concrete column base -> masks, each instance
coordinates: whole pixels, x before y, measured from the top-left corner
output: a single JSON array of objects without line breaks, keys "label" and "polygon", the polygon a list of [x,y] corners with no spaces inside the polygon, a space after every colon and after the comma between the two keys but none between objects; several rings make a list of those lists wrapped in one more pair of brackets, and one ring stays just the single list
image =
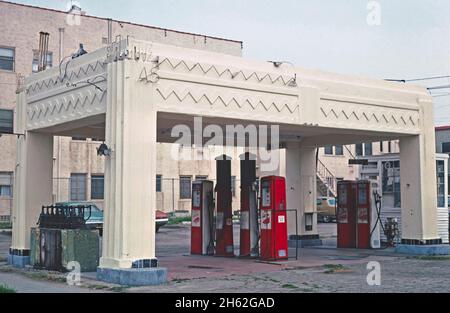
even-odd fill
[{"label": "concrete column base", "polygon": [[140,286],[157,285],[162,284],[167,282],[167,268],[111,268],[97,267],[97,279],[103,281],[107,282],[121,285],[134,286]]},{"label": "concrete column base", "polygon": [[294,248],[298,246],[299,248],[315,246],[322,246],[322,241],[319,237],[319,235],[297,235],[299,236],[294,235],[290,235],[289,238],[288,243],[288,247],[290,248]]},{"label": "concrete column base", "polygon": [[30,265],[30,259],[29,250],[24,250],[10,249],[7,259],[7,263],[12,266],[20,268],[24,268],[25,266]]},{"label": "concrete column base", "polygon": [[450,255],[450,245],[445,245],[441,244],[435,245],[414,245],[402,244],[398,244],[396,247],[395,252],[400,253],[414,255]]}]

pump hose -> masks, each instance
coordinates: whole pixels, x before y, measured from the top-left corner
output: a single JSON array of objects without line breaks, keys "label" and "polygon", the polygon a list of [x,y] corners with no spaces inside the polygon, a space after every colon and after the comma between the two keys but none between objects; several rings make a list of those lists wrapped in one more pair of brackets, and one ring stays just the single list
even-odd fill
[{"label": "pump hose", "polygon": [[381,220],[381,196],[375,191],[374,190],[373,194],[375,201],[375,207],[377,215],[377,218],[375,224],[372,229],[370,233],[370,240],[372,240],[372,237],[374,232],[376,228],[379,222],[383,232],[384,233],[385,233],[385,229],[383,224]]},{"label": "pump hose", "polygon": [[256,242],[255,242],[253,247],[251,247],[250,253],[257,253],[259,256],[259,251],[260,233],[258,219],[259,214],[258,203],[259,203],[258,198],[257,192],[252,193],[252,188],[250,185],[250,193],[253,197],[252,196],[254,203],[255,210],[256,208],[255,217],[256,221],[254,220],[255,225],[257,234],[258,234]]},{"label": "pump hose", "polygon": [[214,254],[215,250],[215,244],[214,246],[215,238],[215,229],[214,216],[214,212],[215,204],[213,196],[210,195],[208,201],[208,208],[209,228],[210,234],[209,238],[209,242],[207,246],[207,254]]}]

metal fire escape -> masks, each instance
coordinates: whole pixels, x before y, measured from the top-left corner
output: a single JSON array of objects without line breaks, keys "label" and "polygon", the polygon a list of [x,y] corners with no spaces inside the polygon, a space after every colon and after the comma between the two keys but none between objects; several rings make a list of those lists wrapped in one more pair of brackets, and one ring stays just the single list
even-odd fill
[{"label": "metal fire escape", "polygon": [[321,196],[334,197],[336,196],[336,178],[333,174],[325,165],[319,158],[317,161],[317,170],[316,174],[317,178],[317,188],[318,192]]},{"label": "metal fire escape", "polygon": [[[335,197],[337,193],[337,179],[335,176],[318,157],[317,159],[317,169],[316,173],[317,179],[317,190],[319,195],[324,196],[331,197]],[[351,151],[347,146],[344,146],[350,157],[351,158],[355,159],[355,157]]]}]

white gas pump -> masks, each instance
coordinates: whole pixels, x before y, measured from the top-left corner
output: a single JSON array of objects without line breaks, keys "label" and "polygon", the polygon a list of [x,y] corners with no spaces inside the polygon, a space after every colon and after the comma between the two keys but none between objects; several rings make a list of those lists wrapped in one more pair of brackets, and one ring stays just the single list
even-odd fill
[{"label": "white gas pump", "polygon": [[370,231],[370,248],[377,249],[381,248],[381,237],[380,230],[383,226],[382,227],[381,214],[381,199],[382,201],[381,193],[379,189],[379,185],[377,181],[372,180],[370,181],[371,195],[372,195],[371,200],[371,219],[370,223],[371,227]]}]

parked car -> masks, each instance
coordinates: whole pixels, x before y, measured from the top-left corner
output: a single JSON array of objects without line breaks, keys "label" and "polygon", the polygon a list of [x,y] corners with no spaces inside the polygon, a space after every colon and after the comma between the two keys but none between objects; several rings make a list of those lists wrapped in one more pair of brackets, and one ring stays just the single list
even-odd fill
[{"label": "parked car", "polygon": [[167,224],[169,219],[169,215],[166,213],[162,211],[158,210],[156,210],[156,232],[158,232],[159,228]]},{"label": "parked car", "polygon": [[317,200],[317,211],[318,221],[327,223],[336,221],[336,201],[334,197],[318,197]]},{"label": "parked car", "polygon": [[[97,207],[96,203],[88,202],[74,202],[71,201],[67,202],[59,202],[55,205],[68,206],[91,205],[91,211],[89,214],[89,210],[85,210],[84,215],[85,215],[86,225],[88,229],[95,229],[99,230],[100,237],[102,236],[103,230],[103,211]],[[159,228],[163,226],[168,223],[168,214],[159,210],[156,210],[156,221],[155,219],[156,232],[158,232]]]}]

